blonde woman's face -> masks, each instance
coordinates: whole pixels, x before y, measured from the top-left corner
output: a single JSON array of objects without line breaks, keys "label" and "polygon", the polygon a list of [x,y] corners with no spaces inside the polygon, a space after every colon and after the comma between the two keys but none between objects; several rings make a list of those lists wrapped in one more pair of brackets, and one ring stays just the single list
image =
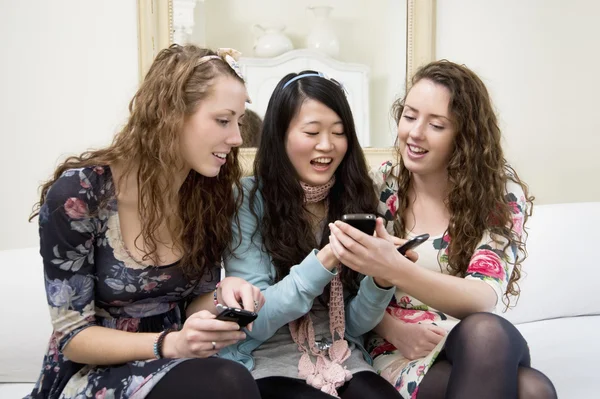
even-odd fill
[{"label": "blonde woman's face", "polygon": [[231,153],[232,148],[240,146],[242,142],[239,125],[245,111],[245,104],[247,97],[247,92],[243,83],[236,79],[226,76],[217,77],[212,86],[210,95],[201,101],[197,109],[191,116],[187,118],[184,124],[181,142],[181,150],[185,161],[188,167],[207,177],[213,177],[217,176],[221,168],[232,155]]},{"label": "blonde woman's face", "polygon": [[398,139],[400,151],[404,164],[408,170],[418,175],[445,173],[454,148],[454,143],[456,132],[449,110],[450,93],[447,88],[423,78],[412,87],[405,101],[405,105],[398,126]]}]

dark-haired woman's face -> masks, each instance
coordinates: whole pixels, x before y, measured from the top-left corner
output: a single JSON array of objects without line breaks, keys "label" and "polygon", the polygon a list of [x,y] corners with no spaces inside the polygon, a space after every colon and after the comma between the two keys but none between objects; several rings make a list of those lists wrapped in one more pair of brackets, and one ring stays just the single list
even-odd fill
[{"label": "dark-haired woman's face", "polygon": [[331,179],[346,154],[348,144],[341,118],[332,110],[320,102],[310,99],[306,99],[290,123],[286,136],[286,152],[301,181],[314,186],[325,184]]},{"label": "dark-haired woman's face", "polygon": [[423,78],[412,87],[406,98],[404,108],[398,126],[398,141],[401,155],[406,168],[417,175],[425,175],[441,173],[445,173],[449,161],[453,152],[456,130],[451,120],[449,109],[450,93],[448,88]]}]

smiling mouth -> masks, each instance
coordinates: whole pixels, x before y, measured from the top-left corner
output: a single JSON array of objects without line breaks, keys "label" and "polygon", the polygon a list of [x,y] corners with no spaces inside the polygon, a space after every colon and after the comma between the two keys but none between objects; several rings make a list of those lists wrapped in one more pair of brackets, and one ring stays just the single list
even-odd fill
[{"label": "smiling mouth", "polygon": [[420,147],[408,144],[407,146],[408,148],[412,153],[420,155],[425,154],[429,151]]},{"label": "smiling mouth", "polygon": [[214,153],[212,154],[218,158],[225,160],[227,156],[227,153]]},{"label": "smiling mouth", "polygon": [[328,157],[322,157],[318,158],[311,160],[311,164],[315,165],[316,166],[327,166],[332,163],[333,159]]}]

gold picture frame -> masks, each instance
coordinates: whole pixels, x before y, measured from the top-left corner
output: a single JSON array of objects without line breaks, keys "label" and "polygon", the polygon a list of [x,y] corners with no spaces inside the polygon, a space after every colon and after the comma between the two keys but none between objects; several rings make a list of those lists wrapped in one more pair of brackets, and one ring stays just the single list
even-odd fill
[{"label": "gold picture frame", "polygon": [[[138,37],[139,71],[141,81],[156,55],[160,50],[169,46],[172,42],[173,0],[137,0],[138,18]],[[436,0],[407,0],[407,14],[406,71],[407,81],[412,76],[418,67],[435,59],[435,18]],[[378,166],[384,161],[396,158],[394,148],[376,148],[368,147],[363,149],[368,161],[371,166]],[[242,148],[240,152],[243,168],[248,173],[252,164],[256,150],[252,148]]]}]

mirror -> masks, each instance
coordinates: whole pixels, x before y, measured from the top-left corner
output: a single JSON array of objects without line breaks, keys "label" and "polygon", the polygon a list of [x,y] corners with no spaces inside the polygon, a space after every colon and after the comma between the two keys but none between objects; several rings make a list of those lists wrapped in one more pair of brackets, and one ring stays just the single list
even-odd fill
[{"label": "mirror", "polygon": [[[344,85],[353,113],[360,141],[371,164],[376,159],[389,159],[395,136],[395,124],[390,114],[391,103],[405,91],[406,80],[418,66],[434,59],[434,0],[300,0],[289,2],[273,0],[138,0],[140,77],[146,72],[157,52],[173,43],[190,43],[212,48],[231,47],[243,52],[239,62],[245,77],[252,103],[247,106],[256,122],[248,125],[259,126],[271,93],[277,82],[288,73],[309,69],[320,70]],[[252,159],[253,149],[241,149],[245,158]],[[257,133],[249,131],[248,138]]]}]

